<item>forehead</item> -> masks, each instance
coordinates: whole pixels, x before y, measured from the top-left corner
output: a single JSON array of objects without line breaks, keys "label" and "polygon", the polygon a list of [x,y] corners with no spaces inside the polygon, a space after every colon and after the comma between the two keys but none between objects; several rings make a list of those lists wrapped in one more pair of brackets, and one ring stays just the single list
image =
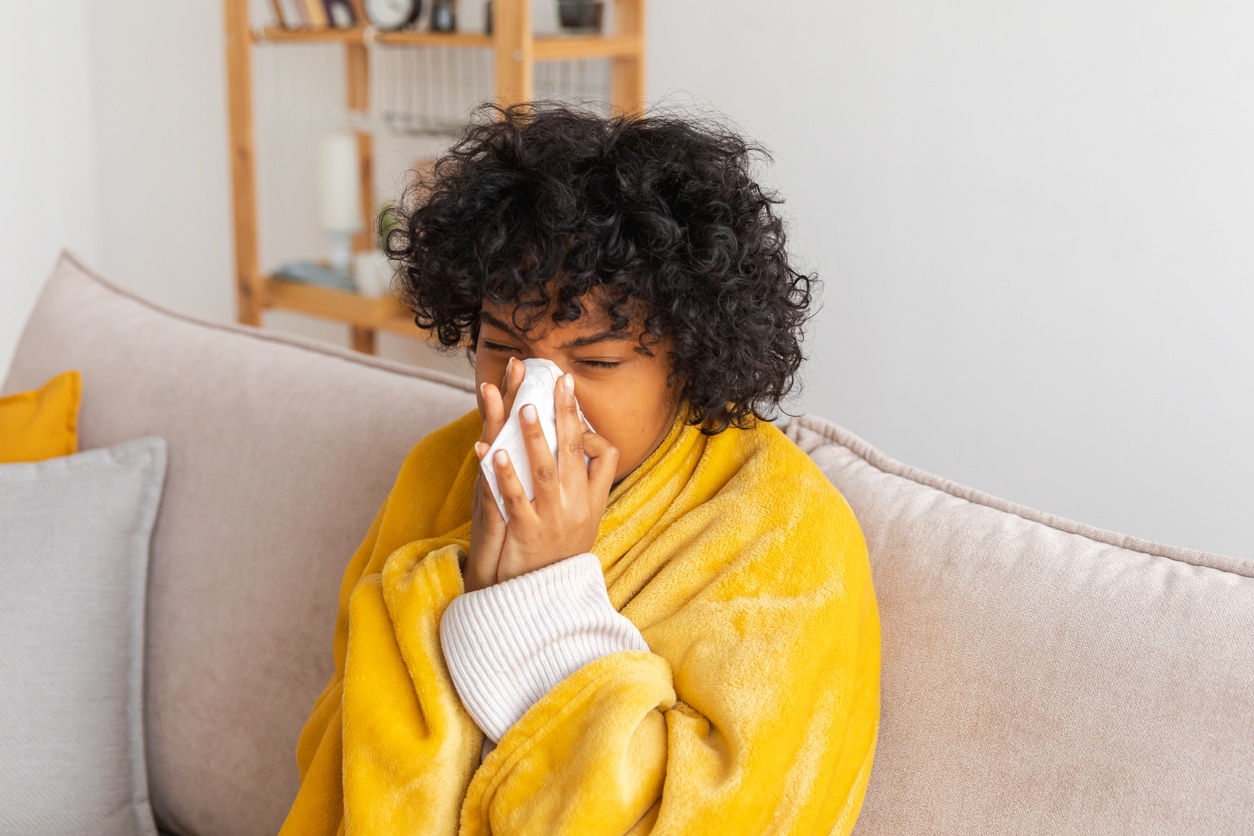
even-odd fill
[{"label": "forehead", "polygon": [[486,298],[482,301],[480,324],[495,327],[532,341],[544,340],[558,334],[568,339],[616,331],[626,336],[636,336],[643,330],[642,322],[631,316],[631,306],[621,309],[629,318],[627,327],[615,329],[613,319],[609,316],[604,294],[593,291],[576,299],[579,309],[578,318],[567,322],[555,322],[553,317],[558,308],[556,301],[547,307],[516,301],[496,303]]}]

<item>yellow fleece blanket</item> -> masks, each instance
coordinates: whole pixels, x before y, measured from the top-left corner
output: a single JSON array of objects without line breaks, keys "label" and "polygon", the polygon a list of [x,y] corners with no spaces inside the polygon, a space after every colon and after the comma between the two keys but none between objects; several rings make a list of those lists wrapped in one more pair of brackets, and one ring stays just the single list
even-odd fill
[{"label": "yellow fleece blanket", "polygon": [[302,785],[281,834],[676,834],[849,833],[869,779],[879,717],[879,623],[864,539],[849,507],[809,458],[770,424],[708,437],[678,421],[657,451],[613,490],[594,551],[602,563],[611,602],[639,628],[651,651],[613,653],[583,667],[534,705],[479,764],[484,737],[460,703],[442,656],[438,622],[448,603],[463,591],[458,558],[467,545],[480,418],[474,411],[420,441],[405,460],[398,481],[344,575],[334,642],[335,674],[314,708],[297,746]]}]

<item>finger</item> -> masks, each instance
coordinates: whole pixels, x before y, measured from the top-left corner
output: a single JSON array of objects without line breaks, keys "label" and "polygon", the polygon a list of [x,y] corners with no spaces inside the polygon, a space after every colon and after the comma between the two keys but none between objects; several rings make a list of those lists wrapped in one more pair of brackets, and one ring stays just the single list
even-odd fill
[{"label": "finger", "polygon": [[506,528],[506,524],[487,480],[480,474],[477,478],[475,499],[479,504],[482,516],[481,521],[489,532],[503,536]]},{"label": "finger", "polygon": [[574,380],[572,375],[566,374],[559,379],[554,394],[557,430],[557,467],[562,484],[572,486],[586,481],[587,475],[583,442],[584,431],[574,392]]},{"label": "finger", "polygon": [[488,444],[481,441],[474,444],[474,450],[477,457],[481,462],[482,460],[490,448],[490,444]]},{"label": "finger", "polygon": [[504,413],[507,417],[512,410],[517,392],[525,376],[526,370],[524,363],[516,358],[511,357],[507,363],[506,370],[502,380],[501,393]]},{"label": "finger", "polygon": [[[484,547],[483,551],[498,557],[504,543],[507,525],[496,500],[491,487],[484,475],[481,473],[477,475],[474,491],[472,538],[481,536]],[[489,574],[495,578],[495,566],[491,566]],[[487,445],[483,445],[484,452],[487,453]]]},{"label": "finger", "polygon": [[614,483],[618,461],[618,450],[604,437],[591,432],[585,432],[582,439],[584,452],[590,459],[588,467],[588,484],[592,495],[601,498],[607,497]]},{"label": "finger", "polygon": [[481,440],[489,444],[493,443],[508,417],[513,398],[521,379],[515,369],[522,365],[511,356],[506,363],[506,370],[499,386],[488,382],[480,383],[479,392],[480,407],[484,422]]},{"label": "finger", "polygon": [[520,414],[524,445],[530,464],[531,474],[537,502],[547,502],[557,494],[558,486],[556,465],[539,421],[537,408],[529,403],[521,407]]},{"label": "finger", "polygon": [[502,499],[509,511],[512,525],[523,517],[528,516],[535,518],[534,510],[518,477],[506,451],[498,450],[494,455],[493,463],[498,479],[498,489]]},{"label": "finger", "polygon": [[463,576],[466,591],[482,589],[495,583],[499,567],[499,561],[505,538],[505,524],[487,485],[481,474],[477,480],[474,493],[472,530],[466,560],[463,566]]},{"label": "finger", "polygon": [[506,420],[506,412],[500,391],[492,384],[484,382],[480,387],[481,397],[483,404],[483,426],[481,441],[489,445],[494,442]]}]

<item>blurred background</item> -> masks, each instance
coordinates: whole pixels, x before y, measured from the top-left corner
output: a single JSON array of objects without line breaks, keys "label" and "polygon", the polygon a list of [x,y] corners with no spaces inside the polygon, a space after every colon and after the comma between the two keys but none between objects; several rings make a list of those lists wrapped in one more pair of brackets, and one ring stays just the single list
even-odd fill
[{"label": "blurred background", "polygon": [[[784,196],[794,256],[823,279],[822,310],[812,324],[804,387],[789,409],[832,418],[895,458],[962,483],[1078,521],[1176,545],[1254,557],[1254,246],[1254,5],[1238,0],[1019,0],[1010,2],[867,0],[653,0],[645,24],[647,99],[671,108],[720,113],[772,150],[775,160],[760,176]],[[211,320],[234,321],[236,310],[226,46],[221,2],[67,0],[51,5],[2,0],[6,19],[0,38],[0,372],[7,367],[24,320],[63,246],[109,278],[169,308]],[[266,271],[293,259],[328,257],[331,243],[319,223],[316,163],[318,137],[346,127],[343,64],[325,60],[333,44],[284,44],[253,49],[260,263]],[[412,161],[437,152],[449,139],[406,125],[405,110],[430,110],[432,85],[388,88],[382,72],[375,79],[375,181],[378,201],[398,195]],[[492,69],[436,52],[395,66],[396,77],[430,79],[457,72],[470,96]],[[379,355],[468,375],[463,357],[437,355],[419,340],[381,333]],[[271,310],[264,326],[348,345],[344,325]],[[537,91],[595,93],[605,81],[595,68],[537,77]],[[483,31],[483,3],[465,0],[455,5],[460,29]],[[555,27],[553,5],[535,2],[536,32]],[[439,107],[464,115],[456,96]]]}]

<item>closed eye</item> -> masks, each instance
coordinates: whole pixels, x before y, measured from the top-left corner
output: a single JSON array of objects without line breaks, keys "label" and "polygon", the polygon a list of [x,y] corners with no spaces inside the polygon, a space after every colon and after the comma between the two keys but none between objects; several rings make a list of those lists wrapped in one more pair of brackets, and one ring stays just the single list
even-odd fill
[{"label": "closed eye", "polygon": [[587,367],[602,369],[613,369],[622,365],[621,361],[580,360],[579,360],[575,361]]},{"label": "closed eye", "polygon": [[482,340],[482,347],[487,350],[496,352],[521,354],[521,350],[512,346],[484,340]]}]

